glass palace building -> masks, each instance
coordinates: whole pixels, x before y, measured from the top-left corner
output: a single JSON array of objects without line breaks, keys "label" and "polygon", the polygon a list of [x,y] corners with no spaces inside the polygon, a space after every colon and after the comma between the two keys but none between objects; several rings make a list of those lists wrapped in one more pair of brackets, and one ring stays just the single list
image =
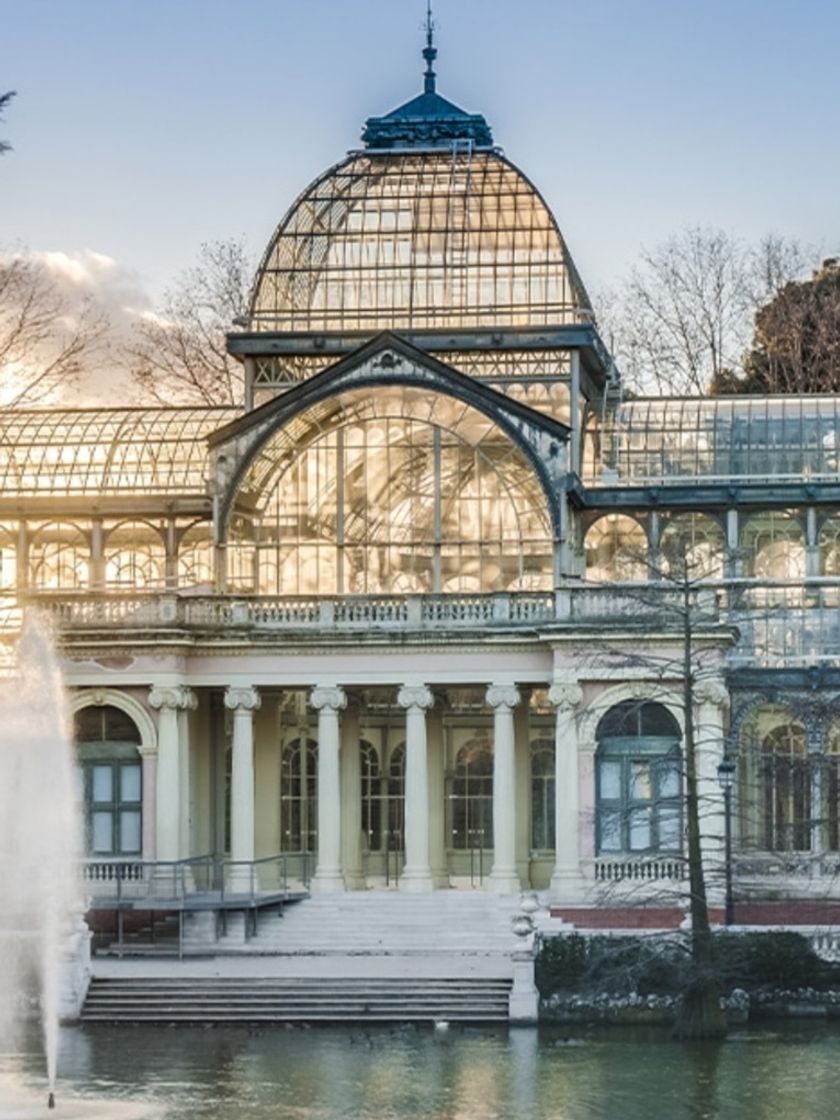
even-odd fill
[{"label": "glass palace building", "polygon": [[464,112],[436,93],[431,54],[424,93],[365,126],[362,145],[306,188],[273,233],[254,280],[249,313],[227,342],[245,370],[245,407],[12,411],[0,417],[0,571],[7,608],[33,604],[52,614],[58,628],[83,774],[87,849],[101,869],[213,855],[243,866],[284,852],[313,890],[343,891],[396,882],[402,890],[539,888],[568,910],[675,899],[685,886],[684,730],[690,702],[697,741],[702,838],[712,897],[721,900],[725,815],[717,768],[724,756],[737,764],[732,822],[738,900],[832,899],[840,865],[840,422],[836,396],[626,400],[562,233],[538,190],[495,144],[484,117]]}]

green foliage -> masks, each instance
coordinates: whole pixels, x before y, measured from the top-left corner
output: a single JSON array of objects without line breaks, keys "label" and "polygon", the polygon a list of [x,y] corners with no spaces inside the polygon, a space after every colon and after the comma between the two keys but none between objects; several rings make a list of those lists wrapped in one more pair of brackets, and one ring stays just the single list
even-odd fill
[{"label": "green foliage", "polygon": [[739,987],[749,991],[764,988],[815,988],[820,989],[840,986],[840,967],[821,960],[804,937],[798,933],[780,931],[756,933],[721,933],[715,937],[713,947],[713,965],[725,988],[730,989]]},{"label": "green foliage", "polygon": [[576,934],[548,939],[542,943],[536,965],[536,984],[543,997],[556,992],[583,994],[608,993],[616,995],[684,995],[710,979],[725,993],[739,987],[751,992],[763,989],[840,988],[840,967],[820,960],[803,935],[789,932],[764,932],[760,933],[718,933],[713,937],[710,962],[701,976],[691,958],[689,939],[680,935],[650,935],[642,937],[581,936]]}]

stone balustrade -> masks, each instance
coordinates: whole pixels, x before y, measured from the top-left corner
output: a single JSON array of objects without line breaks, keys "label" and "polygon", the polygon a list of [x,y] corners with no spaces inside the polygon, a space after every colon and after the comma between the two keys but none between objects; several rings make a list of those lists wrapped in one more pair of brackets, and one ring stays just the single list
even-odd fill
[{"label": "stone balustrade", "polygon": [[[654,583],[598,585],[571,581],[556,591],[534,592],[324,596],[196,596],[171,592],[125,594],[121,592],[46,592],[31,595],[27,601],[48,612],[65,633],[119,627],[131,631],[169,629],[252,632],[299,630],[332,634],[343,631],[463,630],[489,627],[512,630],[599,624],[610,630],[655,625],[670,629],[679,625],[684,607],[682,589]],[[729,655],[731,665],[781,666],[840,661],[840,582],[817,580],[792,586],[760,586],[744,580],[691,590],[690,601],[695,625],[729,622],[741,636]]]}]

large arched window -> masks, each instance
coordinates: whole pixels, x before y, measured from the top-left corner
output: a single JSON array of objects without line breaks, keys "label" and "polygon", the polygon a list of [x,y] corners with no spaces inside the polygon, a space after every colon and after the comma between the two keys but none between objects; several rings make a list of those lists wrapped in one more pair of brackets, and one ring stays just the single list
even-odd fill
[{"label": "large arched window", "polygon": [[75,715],[74,737],[81,772],[84,801],[85,849],[89,855],[106,857],[139,856],[142,850],[142,768],[139,747],[141,737],[138,728],[127,714],[113,706],[82,707]]},{"label": "large arched window", "polygon": [[264,594],[363,594],[477,591],[498,591],[521,587],[549,589],[552,585],[553,534],[546,496],[530,461],[500,427],[479,410],[446,395],[410,386],[382,386],[372,390],[341,392],[306,411],[268,439],[242,479],[231,518],[227,553],[229,579],[241,590],[255,589]]},{"label": "large arched window", "polygon": [[805,851],[811,849],[811,775],[804,727],[797,723],[787,723],[776,728],[764,737],[761,746],[761,792],[763,807],[763,819],[764,849],[775,851]]},{"label": "large arched window", "polygon": [[539,738],[531,741],[530,748],[531,774],[531,848],[536,851],[552,851],[555,847],[555,743],[553,738]]},{"label": "large arched window", "polygon": [[798,580],[804,578],[806,569],[804,532],[800,521],[788,511],[760,513],[748,520],[742,529],[741,541],[744,558],[744,575],[748,577],[787,580]]},{"label": "large arched window", "polygon": [[76,590],[86,588],[89,584],[90,549],[88,537],[78,526],[72,523],[56,521],[40,526],[32,535],[29,546],[29,571],[30,585],[39,590]]},{"label": "large arched window", "polygon": [[297,737],[285,746],[281,760],[281,850],[288,852],[299,852],[309,853],[317,851],[317,742],[311,739],[304,741]]},{"label": "large arched window", "polygon": [[388,799],[388,814],[386,850],[401,851],[404,847],[406,750],[405,743],[401,742],[394,747],[390,754],[388,765],[387,795]]},{"label": "large arched window", "polygon": [[662,532],[660,548],[663,574],[677,580],[684,578],[691,580],[704,579],[719,579],[723,577],[725,564],[725,535],[719,522],[706,514],[690,513],[670,517]]},{"label": "large arched window", "polygon": [[597,854],[639,854],[680,852],[682,847],[682,796],[680,730],[675,718],[661,704],[643,700],[626,700],[612,707],[602,718],[598,726],[596,760]]},{"label": "large arched window", "polygon": [[611,513],[599,518],[587,531],[584,544],[586,563],[586,578],[595,581],[640,581],[648,579],[649,573],[647,536],[639,522],[627,515]]},{"label": "large arched window", "polygon": [[163,539],[160,532],[154,525],[144,521],[121,522],[109,530],[105,540],[104,557],[106,586],[115,589],[153,589],[163,587],[165,583],[166,565],[166,554]]},{"label": "large arched window", "polygon": [[743,845],[768,851],[809,851],[812,845],[812,786],[815,769],[808,752],[806,729],[790,708],[780,704],[764,704],[752,711],[742,727],[739,787],[739,797],[742,839]]},{"label": "large arched window", "polygon": [[492,811],[493,789],[493,750],[491,742],[484,739],[473,739],[458,751],[450,798],[451,812],[451,847],[456,850],[492,849],[493,845],[493,820]]},{"label": "large arched window", "polygon": [[378,755],[372,744],[366,740],[360,740],[361,805],[362,828],[366,849],[370,851],[379,851],[381,844],[382,820],[382,801],[380,792],[381,774]]}]

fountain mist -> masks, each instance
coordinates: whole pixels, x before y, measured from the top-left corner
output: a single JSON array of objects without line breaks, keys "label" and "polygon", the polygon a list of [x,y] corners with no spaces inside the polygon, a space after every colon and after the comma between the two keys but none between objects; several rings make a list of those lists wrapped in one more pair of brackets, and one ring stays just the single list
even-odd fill
[{"label": "fountain mist", "polygon": [[0,984],[0,1028],[8,1041],[21,1023],[21,1011],[34,984],[39,996],[50,1093],[55,1083],[61,987],[62,946],[81,911],[81,893],[77,870],[81,847],[77,781],[73,759],[68,708],[49,627],[43,619],[27,618],[17,648],[16,665],[11,675],[0,684],[0,866],[3,878],[0,893],[0,938],[4,967]]}]

